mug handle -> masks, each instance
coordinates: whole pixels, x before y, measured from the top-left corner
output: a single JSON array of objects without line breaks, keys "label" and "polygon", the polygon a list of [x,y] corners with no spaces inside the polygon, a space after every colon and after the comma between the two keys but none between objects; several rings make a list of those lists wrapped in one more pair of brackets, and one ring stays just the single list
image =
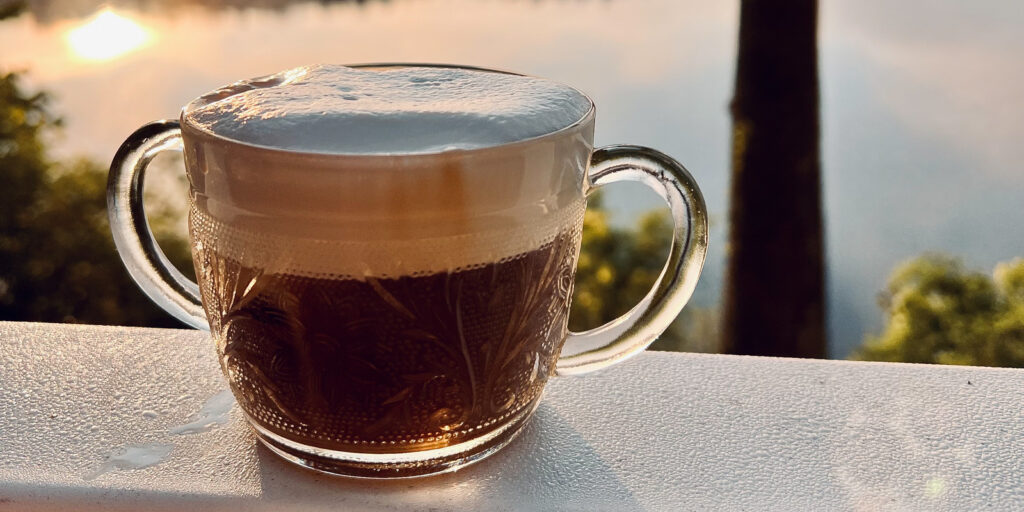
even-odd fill
[{"label": "mug handle", "polygon": [[148,224],[143,203],[143,185],[146,168],[157,154],[164,151],[182,151],[183,145],[179,123],[175,120],[163,120],[150,123],[133,132],[119,148],[111,164],[107,186],[107,200],[109,221],[116,248],[130,275],[148,297],[173,316],[191,327],[209,331],[209,324],[201,304],[199,286],[183,275],[168,259],[157,243]]},{"label": "mug handle", "polygon": [[649,148],[637,146],[616,145],[600,148],[594,152],[588,176],[591,185],[586,194],[608,184],[623,181],[635,181],[647,185],[668,203],[673,224],[672,243],[666,264],[648,294],[628,312],[602,326],[580,333],[569,332],[555,370],[555,375],[577,375],[601,369],[640,353],[665,331],[680,312],[693,293],[706,256],[708,233],[706,207],[700,190],[690,173],[679,163],[667,155]]}]

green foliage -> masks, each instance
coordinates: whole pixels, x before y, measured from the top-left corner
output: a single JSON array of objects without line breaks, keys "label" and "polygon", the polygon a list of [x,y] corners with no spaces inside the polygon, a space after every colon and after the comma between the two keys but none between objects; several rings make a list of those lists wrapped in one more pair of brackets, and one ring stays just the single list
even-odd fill
[{"label": "green foliage", "polygon": [[[570,330],[581,331],[596,327],[625,313],[644,297],[660,274],[671,243],[672,225],[666,211],[655,210],[644,215],[633,230],[616,228],[609,225],[600,194],[594,194],[588,200],[588,207],[585,214],[581,248],[569,322]],[[717,315],[711,310],[704,310],[689,306],[670,328],[651,347],[657,350],[717,351]]]},{"label": "green foliage", "polygon": [[[149,302],[128,277],[115,250],[107,222],[105,197],[106,169],[91,161],[51,162],[46,153],[44,139],[61,124],[49,107],[50,100],[46,94],[26,92],[18,73],[0,74],[0,165],[4,186],[0,188],[0,320],[49,321],[128,325],[175,326],[177,322]],[[173,240],[163,248],[176,264],[191,266],[187,245],[182,239]],[[157,211],[153,215],[164,224],[165,213]]]},{"label": "green foliage", "polygon": [[854,357],[866,360],[992,366],[1024,367],[1024,258],[999,264],[991,276],[969,271],[957,260],[945,256],[930,255],[906,263],[897,268],[881,298],[881,305],[886,316],[886,325],[880,337],[869,336]]}]

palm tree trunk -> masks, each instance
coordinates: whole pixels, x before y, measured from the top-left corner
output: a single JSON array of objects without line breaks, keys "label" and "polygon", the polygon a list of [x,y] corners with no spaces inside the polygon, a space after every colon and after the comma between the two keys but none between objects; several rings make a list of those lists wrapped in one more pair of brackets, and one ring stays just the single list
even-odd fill
[{"label": "palm tree trunk", "polygon": [[821,206],[819,99],[817,56],[817,0],[742,0],[735,96],[732,103],[733,133],[729,262],[725,294],[724,345],[732,353],[800,357],[821,357],[825,356],[823,238]]}]

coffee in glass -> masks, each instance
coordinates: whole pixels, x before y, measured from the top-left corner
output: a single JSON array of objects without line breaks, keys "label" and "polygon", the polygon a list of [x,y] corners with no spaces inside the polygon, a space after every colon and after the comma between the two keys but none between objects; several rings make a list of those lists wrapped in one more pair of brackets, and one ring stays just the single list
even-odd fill
[{"label": "coffee in glass", "polygon": [[[234,84],[198,98],[183,109],[180,121],[149,124],[127,140],[112,165],[109,192],[112,227],[125,264],[152,299],[189,324],[211,330],[229,386],[260,439],[277,453],[308,467],[351,476],[413,476],[453,470],[498,450],[519,432],[537,405],[548,376],[593,371],[643,350],[671,321],[692,293],[706,251],[706,218],[699,190],[679,163],[650,149],[624,146],[593,151],[594,108],[588,97],[570,87],[533,77],[454,66],[384,65],[359,67],[311,66]],[[646,182],[668,200],[676,227],[669,262],[651,293],[632,311],[606,326],[577,335],[566,328],[587,193],[599,185],[624,179]],[[141,171],[157,151],[183,147],[190,188],[189,228],[198,287],[168,265],[145,224],[140,197]]]}]

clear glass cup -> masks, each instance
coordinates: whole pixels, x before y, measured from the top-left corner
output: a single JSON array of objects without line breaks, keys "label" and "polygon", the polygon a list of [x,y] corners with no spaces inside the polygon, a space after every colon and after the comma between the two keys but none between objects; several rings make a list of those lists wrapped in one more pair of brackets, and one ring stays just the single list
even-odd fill
[{"label": "clear glass cup", "polygon": [[[361,477],[410,477],[451,471],[496,452],[520,432],[537,406],[548,376],[579,374],[601,369],[641,352],[663,332],[691,297],[705,258],[707,238],[706,208],[697,184],[681,164],[656,150],[634,146],[592,147],[595,109],[587,97],[586,114],[567,127],[525,140],[476,149],[407,154],[316,153],[239,142],[190,124],[189,110],[247,88],[274,84],[280,74],[233,84],[192,101],[177,121],[158,121],[140,128],[123,143],[111,166],[107,191],[110,221],[117,248],[132,277],[152,300],[189,326],[211,331],[228,384],[258,437],[269,449],[298,464],[324,472]],[[674,225],[670,254],[662,273],[644,299],[622,317],[585,333],[568,332],[567,321],[587,194],[616,181],[637,181],[650,187],[668,203]],[[198,284],[187,279],[167,261],[147,225],[142,198],[144,171],[157,152],[182,149],[190,185],[189,233]],[[413,65],[393,65],[369,65],[369,70]]]}]

